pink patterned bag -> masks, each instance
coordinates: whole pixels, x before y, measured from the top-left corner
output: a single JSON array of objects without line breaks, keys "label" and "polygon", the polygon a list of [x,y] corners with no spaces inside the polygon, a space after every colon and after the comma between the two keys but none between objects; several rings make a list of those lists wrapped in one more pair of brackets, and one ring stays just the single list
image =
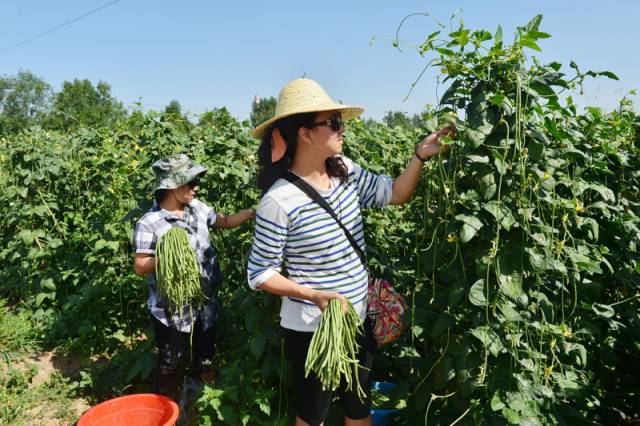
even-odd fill
[{"label": "pink patterned bag", "polygon": [[377,347],[381,347],[397,339],[406,327],[402,318],[408,307],[404,299],[392,286],[387,280],[376,278],[371,278],[369,282],[368,295],[367,316],[373,323],[373,333],[377,343]]}]

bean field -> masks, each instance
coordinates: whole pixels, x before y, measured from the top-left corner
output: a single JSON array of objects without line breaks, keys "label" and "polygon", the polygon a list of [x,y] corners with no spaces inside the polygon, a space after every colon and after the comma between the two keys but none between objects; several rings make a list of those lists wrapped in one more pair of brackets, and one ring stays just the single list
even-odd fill
[{"label": "bean field", "polygon": [[[409,205],[365,212],[365,231],[371,270],[394,283],[410,305],[407,332],[377,355],[374,377],[398,384],[386,403],[399,408],[393,425],[556,425],[638,424],[640,416],[640,117],[626,96],[612,112],[594,106],[580,107],[574,102],[586,78],[618,78],[611,71],[584,71],[578,64],[542,63],[535,59],[539,40],[546,38],[539,15],[515,31],[515,39],[507,44],[500,28],[492,32],[459,27],[432,32],[416,50],[440,72],[443,89],[438,105],[424,112],[422,124],[411,128],[392,127],[370,120],[349,122],[345,136],[345,155],[373,172],[396,176],[404,169],[421,135],[453,123],[458,130],[447,155],[428,160],[417,191]],[[0,372],[0,425],[24,421],[30,412],[24,398],[30,375],[12,367],[31,344],[80,358],[79,368],[61,380],[68,395],[84,397],[92,404],[114,396],[148,390],[155,361],[153,336],[146,307],[147,284],[133,273],[132,227],[152,203],[153,176],[149,166],[159,158],[182,152],[209,168],[197,196],[220,212],[229,213],[256,206],[260,195],[255,183],[257,141],[250,137],[251,126],[222,109],[204,114],[197,125],[175,115],[137,110],[110,126],[82,126],[65,132],[37,126],[0,137],[0,296],[0,353],[5,366]],[[197,404],[198,425],[290,425],[293,395],[279,327],[279,298],[250,290],[246,282],[246,262],[253,235],[252,223],[234,229],[211,231],[225,278],[218,296],[224,308],[218,322],[216,362],[221,373],[213,385],[207,386]]]}]

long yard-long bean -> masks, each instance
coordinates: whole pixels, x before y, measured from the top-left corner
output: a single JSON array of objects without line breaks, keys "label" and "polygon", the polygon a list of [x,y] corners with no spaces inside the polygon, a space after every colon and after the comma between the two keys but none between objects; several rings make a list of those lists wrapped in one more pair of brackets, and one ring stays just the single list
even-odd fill
[{"label": "long yard-long bean", "polygon": [[311,372],[315,373],[319,379],[324,389],[336,390],[344,376],[347,390],[352,390],[355,382],[358,397],[362,400],[367,396],[360,385],[358,373],[359,366],[357,337],[363,334],[361,327],[361,320],[349,301],[347,313],[343,313],[341,301],[333,298],[324,310],[320,323],[313,335],[309,348],[305,364],[305,376],[308,377]]},{"label": "long yard-long bean", "polygon": [[166,298],[169,303],[169,309],[173,311],[180,310],[185,305],[201,307],[207,299],[200,286],[200,272],[195,252],[191,246],[187,233],[183,228],[173,227],[158,241],[156,252],[158,259],[159,267],[156,267],[157,288],[158,298]]}]

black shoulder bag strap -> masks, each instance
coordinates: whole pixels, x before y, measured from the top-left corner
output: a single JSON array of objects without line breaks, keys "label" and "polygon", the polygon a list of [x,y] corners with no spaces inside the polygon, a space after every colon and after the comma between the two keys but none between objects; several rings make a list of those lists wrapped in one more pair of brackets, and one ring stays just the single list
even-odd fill
[{"label": "black shoulder bag strap", "polygon": [[341,222],[331,207],[327,202],[317,191],[301,178],[290,171],[286,171],[283,177],[285,179],[293,184],[306,194],[313,200],[327,211],[340,227],[349,241],[362,262],[367,272],[369,272],[365,254],[352,235]]}]

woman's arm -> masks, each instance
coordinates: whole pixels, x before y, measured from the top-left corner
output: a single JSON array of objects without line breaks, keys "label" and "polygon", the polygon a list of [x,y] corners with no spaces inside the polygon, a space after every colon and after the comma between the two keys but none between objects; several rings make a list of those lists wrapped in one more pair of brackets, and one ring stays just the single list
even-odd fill
[{"label": "woman's arm", "polygon": [[331,299],[340,299],[343,310],[347,310],[347,301],[346,297],[336,292],[324,291],[320,291],[304,286],[298,284],[290,280],[278,273],[276,273],[256,288],[276,295],[292,297],[309,301],[316,304],[323,312]]},{"label": "woman's arm", "polygon": [[218,212],[214,226],[216,228],[221,228],[226,229],[233,228],[239,226],[249,220],[255,218],[255,212],[251,209],[244,209],[235,214],[227,215],[222,214]]},{"label": "woman's arm", "polygon": [[417,186],[421,173],[423,164],[425,160],[435,155],[446,152],[448,146],[440,144],[440,139],[444,136],[448,136],[453,134],[455,130],[453,127],[446,127],[430,134],[419,144],[407,167],[400,176],[394,180],[392,190],[392,196],[390,204],[399,205],[407,203],[410,199]]},{"label": "woman's arm", "polygon": [[140,276],[144,276],[155,271],[157,261],[155,256],[150,254],[142,253],[136,253],[134,260],[134,270],[136,274]]}]

